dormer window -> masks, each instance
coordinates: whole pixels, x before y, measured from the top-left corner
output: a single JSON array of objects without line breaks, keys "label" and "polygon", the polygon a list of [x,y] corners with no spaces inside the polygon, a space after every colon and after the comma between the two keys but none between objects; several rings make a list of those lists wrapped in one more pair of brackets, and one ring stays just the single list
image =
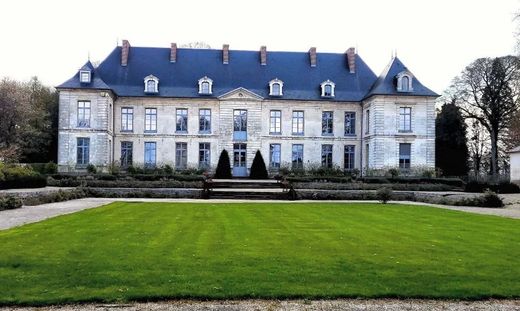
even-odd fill
[{"label": "dormer window", "polygon": [[145,88],[144,92],[149,94],[158,93],[158,89],[159,79],[151,74],[144,79]]},{"label": "dormer window", "polygon": [[79,75],[80,83],[90,83],[91,81],[91,72],[87,70],[81,70]]},{"label": "dormer window", "polygon": [[321,97],[334,97],[335,95],[335,83],[329,80],[327,80],[321,83]]},{"label": "dormer window", "polygon": [[403,71],[396,76],[397,80],[397,91],[400,92],[411,92],[413,91],[412,84],[413,75],[407,71]]},{"label": "dormer window", "polygon": [[270,81],[269,84],[270,91],[269,94],[271,96],[283,96],[283,81],[282,81],[277,78],[275,79]]},{"label": "dormer window", "polygon": [[212,86],[213,80],[212,80],[206,76],[198,80],[199,86],[199,94],[204,95],[211,95],[212,93]]}]

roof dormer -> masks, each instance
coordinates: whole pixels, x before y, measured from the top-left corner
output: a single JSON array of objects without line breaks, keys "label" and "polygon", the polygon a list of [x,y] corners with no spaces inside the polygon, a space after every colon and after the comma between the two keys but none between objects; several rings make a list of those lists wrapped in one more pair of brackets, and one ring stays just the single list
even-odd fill
[{"label": "roof dormer", "polygon": [[153,75],[148,75],[148,76],[144,78],[144,92],[148,94],[154,94],[158,93],[158,89],[159,79]]},{"label": "roof dormer", "polygon": [[283,96],[283,81],[282,81],[277,78],[275,78],[269,82],[269,91],[270,89],[269,95],[272,96],[276,96],[280,97]]},{"label": "roof dormer", "polygon": [[212,93],[212,88],[213,80],[206,76],[204,76],[204,77],[198,80],[199,90],[199,94],[202,95],[211,95]]},{"label": "roof dormer", "polygon": [[397,91],[400,92],[413,92],[412,82],[413,78],[413,74],[406,70],[397,74],[396,78],[397,80]]},{"label": "roof dormer", "polygon": [[325,81],[321,83],[321,97],[326,98],[331,98],[335,96],[335,83],[328,79],[328,80]]},{"label": "roof dormer", "polygon": [[91,82],[91,71],[89,70],[80,70],[79,73],[79,77],[80,83],[83,83],[87,84]]}]

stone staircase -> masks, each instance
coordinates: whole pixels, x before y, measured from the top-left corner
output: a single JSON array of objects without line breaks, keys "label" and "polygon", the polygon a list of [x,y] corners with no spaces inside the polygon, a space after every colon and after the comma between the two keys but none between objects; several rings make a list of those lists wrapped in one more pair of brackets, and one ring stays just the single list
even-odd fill
[{"label": "stone staircase", "polygon": [[214,199],[241,199],[272,200],[285,200],[290,199],[289,192],[284,183],[273,179],[262,180],[240,179],[214,179],[205,183],[205,186],[209,194],[209,198]]}]

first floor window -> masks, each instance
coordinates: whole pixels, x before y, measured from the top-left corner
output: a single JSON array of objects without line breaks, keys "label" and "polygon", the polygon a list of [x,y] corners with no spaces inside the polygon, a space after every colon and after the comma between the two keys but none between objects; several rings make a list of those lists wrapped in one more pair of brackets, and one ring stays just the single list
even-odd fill
[{"label": "first floor window", "polygon": [[293,111],[292,120],[292,134],[295,135],[304,135],[304,111]]},{"label": "first floor window", "polygon": [[355,166],[355,146],[353,145],[346,145],[344,148],[344,170],[353,170]]},{"label": "first floor window", "polygon": [[77,138],[77,165],[80,166],[85,166],[89,164],[89,155],[90,139],[88,138]]},{"label": "first floor window", "polygon": [[402,132],[411,132],[411,108],[409,107],[402,107],[398,110],[400,111],[399,116],[400,114],[399,131]]},{"label": "first floor window", "polygon": [[157,130],[157,109],[155,108],[146,108],[145,111],[145,132],[156,132]]},{"label": "first floor window", "polygon": [[281,160],[281,145],[279,144],[270,144],[270,167],[273,168],[280,168]]},{"label": "first floor window", "polygon": [[133,131],[133,108],[129,107],[125,107],[121,108],[121,131],[126,131],[130,132]]},{"label": "first floor window", "polygon": [[322,135],[333,135],[333,112],[329,111],[326,111],[322,113]]},{"label": "first floor window", "polygon": [[411,144],[409,143],[402,143],[400,144],[399,145],[399,168],[402,169],[408,169],[410,168],[411,160]]},{"label": "first floor window", "polygon": [[176,143],[176,155],[175,164],[177,169],[186,169],[187,167],[187,143]]},{"label": "first floor window", "polygon": [[145,148],[144,161],[145,167],[155,167],[156,165],[156,142],[145,142]]},{"label": "first floor window", "polygon": [[77,116],[78,122],[78,127],[90,127],[90,123],[91,105],[90,101],[78,101],[78,112]]},{"label": "first floor window", "polygon": [[200,109],[199,112],[199,132],[202,133],[211,133],[211,110],[209,109]]},{"label": "first floor window", "polygon": [[210,143],[199,143],[199,167],[202,168],[209,168],[210,166]]},{"label": "first floor window", "polygon": [[322,166],[328,168],[332,168],[333,162],[332,164],[332,159],[333,147],[334,146],[326,144],[328,145],[322,145]]},{"label": "first floor window", "polygon": [[188,130],[188,110],[186,109],[176,109],[176,132],[187,132]]},{"label": "first floor window", "polygon": [[281,111],[279,110],[271,110],[270,113],[270,118],[269,133],[272,134],[281,134]]},{"label": "first floor window", "polygon": [[299,169],[303,168],[303,144],[293,144],[292,147],[292,168],[295,169]]},{"label": "first floor window", "polygon": [[365,133],[368,134],[369,134],[370,130],[370,110],[366,110],[366,116]]},{"label": "first floor window", "polygon": [[351,135],[355,135],[355,122],[356,116],[355,112],[345,112],[345,120],[344,135],[347,136]]},{"label": "first floor window", "polygon": [[132,165],[133,161],[133,142],[127,142],[123,141],[122,143],[121,141],[121,166],[123,167],[127,167]]}]

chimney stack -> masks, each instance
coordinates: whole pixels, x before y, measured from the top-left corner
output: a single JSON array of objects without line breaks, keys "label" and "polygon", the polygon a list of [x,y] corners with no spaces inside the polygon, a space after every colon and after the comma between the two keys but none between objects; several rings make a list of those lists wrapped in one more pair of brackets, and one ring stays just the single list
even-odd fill
[{"label": "chimney stack", "polygon": [[121,66],[127,66],[128,62],[129,53],[130,49],[130,44],[128,40],[123,40],[122,42],[121,61]]},{"label": "chimney stack", "polygon": [[171,63],[175,63],[177,59],[177,44],[175,43],[171,43],[170,60]]},{"label": "chimney stack", "polygon": [[266,46],[261,46],[260,51],[260,59],[261,65],[266,65],[267,63]]},{"label": "chimney stack", "polygon": [[309,49],[310,65],[312,67],[316,67],[317,56],[316,53],[316,47],[312,47]]},{"label": "chimney stack", "polygon": [[229,64],[229,44],[225,44],[223,45],[222,54],[222,60],[223,64]]},{"label": "chimney stack", "polygon": [[351,47],[346,52],[347,57],[347,61],[350,73],[355,73],[356,69],[355,67],[356,53],[355,48]]}]

